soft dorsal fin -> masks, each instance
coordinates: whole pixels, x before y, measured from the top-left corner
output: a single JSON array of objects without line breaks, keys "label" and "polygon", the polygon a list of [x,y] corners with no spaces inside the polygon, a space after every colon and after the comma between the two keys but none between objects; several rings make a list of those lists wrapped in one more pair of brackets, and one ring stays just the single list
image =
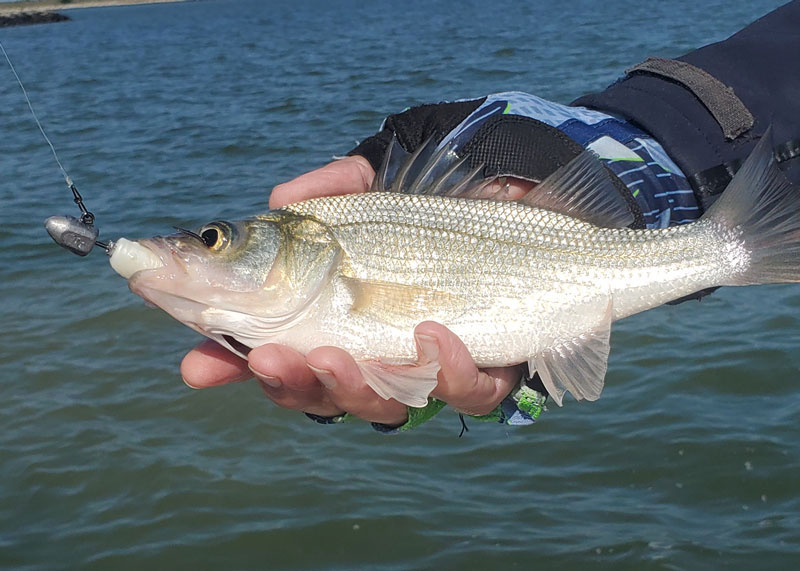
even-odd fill
[{"label": "soft dorsal fin", "polygon": [[518,202],[532,206],[564,214],[599,226],[611,228],[626,227],[635,221],[626,202],[613,183],[608,172],[593,152],[588,150],[583,152],[569,163],[555,171]]}]

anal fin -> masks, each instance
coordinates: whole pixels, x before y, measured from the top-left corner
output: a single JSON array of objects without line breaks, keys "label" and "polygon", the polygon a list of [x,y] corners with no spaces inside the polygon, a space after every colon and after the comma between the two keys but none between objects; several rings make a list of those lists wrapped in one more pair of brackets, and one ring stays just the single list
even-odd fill
[{"label": "anal fin", "polygon": [[576,400],[597,400],[601,394],[607,369],[610,349],[610,333],[612,317],[612,306],[610,300],[607,309],[599,325],[593,330],[537,354],[529,362],[529,368],[538,372],[551,397],[561,407],[564,393],[569,391]]}]

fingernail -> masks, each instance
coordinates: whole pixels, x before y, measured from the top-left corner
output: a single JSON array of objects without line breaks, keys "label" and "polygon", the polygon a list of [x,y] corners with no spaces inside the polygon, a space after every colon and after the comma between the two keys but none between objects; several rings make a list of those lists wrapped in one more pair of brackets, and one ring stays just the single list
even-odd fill
[{"label": "fingernail", "polygon": [[331,371],[314,367],[308,364],[309,369],[314,373],[317,378],[326,388],[331,389],[335,387],[337,383],[336,379]]},{"label": "fingernail", "polygon": [[428,361],[437,361],[439,354],[439,346],[436,338],[422,334],[416,334],[415,339],[421,355]]},{"label": "fingernail", "polygon": [[282,386],[282,382],[279,378],[262,374],[255,370],[251,366],[247,365],[256,378],[270,387],[275,388],[279,388]]},{"label": "fingernail", "polygon": [[199,390],[199,387],[194,386],[187,381],[186,378],[182,377],[181,378],[185,385],[191,389],[195,390]]}]

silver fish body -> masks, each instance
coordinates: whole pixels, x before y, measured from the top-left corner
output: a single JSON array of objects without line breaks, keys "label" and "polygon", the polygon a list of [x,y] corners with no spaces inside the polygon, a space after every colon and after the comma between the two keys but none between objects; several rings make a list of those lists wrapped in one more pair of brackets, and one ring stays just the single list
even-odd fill
[{"label": "silver fish body", "polygon": [[[325,225],[343,253],[342,270],[333,274],[325,316],[312,326],[353,350],[360,358],[392,357],[406,361],[417,358],[409,332],[423,318],[443,322],[464,341],[478,363],[484,366],[499,366],[526,361],[529,356],[598,327],[610,310],[613,321],[728,280],[747,262],[748,255],[741,241],[707,222],[661,230],[604,229],[557,213],[508,202],[384,193],[321,198],[289,206],[286,211],[312,217]],[[354,293],[354,281],[363,289]],[[358,295],[371,297],[365,304]],[[398,284],[397,290],[382,284]]]},{"label": "silver fish body", "polygon": [[607,367],[610,322],[712,286],[800,280],[800,214],[785,216],[777,231],[754,214],[762,207],[783,212],[798,190],[774,177],[775,165],[767,156],[751,159],[730,193],[697,223],[657,230],[603,227],[571,215],[525,203],[386,192],[325,197],[302,202],[238,223],[213,223],[196,232],[140,242],[163,263],[132,274],[130,288],[179,320],[237,352],[269,342],[284,343],[304,353],[325,344],[343,347],[356,358],[368,383],[383,397],[422,407],[436,382],[437,363],[419,363],[412,332],[419,322],[432,319],[445,325],[462,339],[479,366],[503,366],[526,362],[538,372],[558,404],[567,390],[577,399],[598,399]]}]

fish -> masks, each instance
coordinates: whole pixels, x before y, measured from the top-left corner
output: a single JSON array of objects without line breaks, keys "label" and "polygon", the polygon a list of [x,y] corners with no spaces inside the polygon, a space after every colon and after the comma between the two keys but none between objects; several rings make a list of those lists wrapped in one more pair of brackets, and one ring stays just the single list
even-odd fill
[{"label": "fish", "polygon": [[314,198],[238,221],[213,221],[197,229],[135,241],[120,239],[112,250],[111,265],[127,280],[132,291],[178,320],[244,358],[251,348],[268,343],[286,344],[304,354],[319,346],[337,346],[352,354],[369,386],[379,395],[415,407],[424,407],[437,382],[439,364],[419,356],[413,337],[414,326],[428,319],[444,324],[463,341],[479,368],[526,364],[540,376],[550,396],[560,406],[567,391],[578,401],[599,399],[607,374],[611,323],[711,287],[800,282],[800,188],[786,179],[773,157],[766,134],[718,199],[697,222],[660,229],[632,229],[630,209],[595,155],[588,150],[547,178],[519,201],[487,199],[481,169],[469,170],[453,148],[426,145],[425,153],[408,156],[394,141],[373,185],[374,192]]}]

